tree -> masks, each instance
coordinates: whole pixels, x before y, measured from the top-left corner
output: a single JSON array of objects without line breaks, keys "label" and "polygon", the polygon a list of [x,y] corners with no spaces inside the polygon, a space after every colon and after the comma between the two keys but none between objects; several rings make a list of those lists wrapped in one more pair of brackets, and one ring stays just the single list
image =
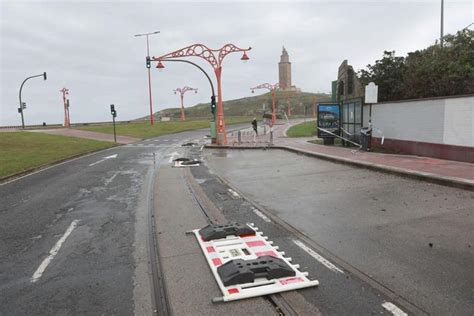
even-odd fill
[{"label": "tree", "polygon": [[403,94],[403,74],[405,69],[404,58],[395,56],[395,51],[385,51],[382,59],[376,61],[374,65],[367,65],[368,70],[361,70],[359,74],[362,84],[365,85],[372,81],[378,85],[379,96],[379,100],[383,101],[399,99]]},{"label": "tree", "polygon": [[444,46],[433,45],[425,49],[409,53],[406,57],[396,57],[394,51],[390,52],[385,51],[382,59],[376,61],[375,65],[368,65],[366,70],[361,70],[358,74],[363,85],[373,81],[379,86],[379,101],[385,101],[466,94],[474,94],[474,45],[473,38],[474,32],[467,29],[458,31],[456,35],[448,35],[444,37]]}]

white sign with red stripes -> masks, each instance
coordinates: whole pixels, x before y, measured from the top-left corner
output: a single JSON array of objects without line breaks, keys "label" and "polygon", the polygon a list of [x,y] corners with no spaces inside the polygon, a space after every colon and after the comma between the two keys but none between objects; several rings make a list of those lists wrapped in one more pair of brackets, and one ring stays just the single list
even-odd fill
[{"label": "white sign with red stripes", "polygon": [[[253,235],[243,236],[228,236],[225,238],[208,241],[204,241],[200,235],[198,229],[192,231],[195,235],[221,291],[224,296],[211,299],[214,302],[225,302],[288,291],[310,287],[319,285],[319,281],[307,279],[308,273],[298,271],[299,265],[291,263],[292,259],[284,256],[284,252],[278,250],[278,246],[273,246],[273,242],[268,240],[253,224],[246,224],[257,233]],[[229,261],[236,259],[251,260],[262,256],[271,256],[282,259],[296,274],[293,276],[276,279],[256,278],[253,282],[228,286],[224,286],[223,282],[218,273],[218,267]]]}]

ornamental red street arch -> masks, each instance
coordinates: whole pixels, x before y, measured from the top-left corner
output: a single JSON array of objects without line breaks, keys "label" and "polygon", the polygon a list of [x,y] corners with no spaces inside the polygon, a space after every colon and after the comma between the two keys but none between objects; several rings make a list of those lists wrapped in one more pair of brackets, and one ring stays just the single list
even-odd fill
[{"label": "ornamental red street arch", "polygon": [[222,86],[221,82],[222,64],[224,59],[228,54],[238,52],[243,52],[241,60],[245,61],[250,60],[246,53],[247,51],[251,50],[251,46],[247,49],[240,48],[232,44],[227,44],[219,49],[212,49],[202,44],[194,44],[158,57],[153,56],[151,60],[158,62],[156,68],[160,69],[164,68],[163,61],[170,59],[188,57],[199,57],[207,61],[212,66],[216,76],[217,86],[217,119],[216,123],[217,127],[217,136],[216,143],[219,145],[227,145],[227,140],[224,118],[222,98]]},{"label": "ornamental red street arch", "polygon": [[184,98],[184,94],[189,91],[194,91],[196,94],[197,92],[199,90],[191,87],[185,86],[182,88],[178,88],[174,90],[173,90],[175,94],[178,94],[179,92],[181,103],[181,121],[185,121],[186,120],[185,116],[184,107],[184,101],[183,103]]},{"label": "ornamental red street arch", "polygon": [[279,83],[272,85],[268,83],[263,83],[265,84],[261,84],[252,88],[251,89],[253,94],[254,92],[254,90],[261,89],[266,89],[270,91],[271,91],[272,99],[272,126],[274,125],[276,120],[275,105],[276,90],[279,89]]}]

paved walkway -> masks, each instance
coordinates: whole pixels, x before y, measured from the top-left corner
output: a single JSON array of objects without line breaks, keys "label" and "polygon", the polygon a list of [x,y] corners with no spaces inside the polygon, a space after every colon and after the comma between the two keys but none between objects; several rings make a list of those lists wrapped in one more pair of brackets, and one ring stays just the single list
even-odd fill
[{"label": "paved walkway", "polygon": [[[303,121],[304,120],[292,120],[290,125],[285,122],[274,126],[273,147],[291,150],[297,152],[311,155],[321,158],[354,165],[358,165],[363,167],[402,174],[422,179],[430,180],[441,183],[474,189],[474,164],[419,156],[390,154],[360,151],[355,147],[348,148],[344,147],[319,145],[307,142],[318,138],[316,137],[302,138],[290,138],[285,135],[288,128]],[[244,132],[241,137],[242,143],[239,147],[259,147],[268,145],[270,138],[268,133],[265,135],[260,135],[254,139],[253,134],[249,132]],[[232,135],[228,139],[229,146],[238,147],[236,134]]]},{"label": "paved walkway", "polygon": [[[82,130],[65,128],[59,128],[57,129],[47,129],[29,130],[26,131],[30,132],[37,132],[55,135],[59,135],[75,137],[82,138],[104,141],[114,142],[114,138],[113,134],[100,133]],[[140,139],[131,137],[117,135],[117,143],[124,144],[128,144],[140,141]]]}]

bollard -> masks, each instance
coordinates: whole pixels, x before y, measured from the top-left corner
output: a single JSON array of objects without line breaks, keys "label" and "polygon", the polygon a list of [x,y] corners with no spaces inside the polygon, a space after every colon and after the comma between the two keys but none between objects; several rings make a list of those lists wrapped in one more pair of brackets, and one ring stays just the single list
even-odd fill
[{"label": "bollard", "polygon": [[273,132],[271,128],[270,133],[270,144],[273,145]]},{"label": "bollard", "polygon": [[241,142],[241,132],[239,129],[238,134],[238,143],[240,146]]}]

